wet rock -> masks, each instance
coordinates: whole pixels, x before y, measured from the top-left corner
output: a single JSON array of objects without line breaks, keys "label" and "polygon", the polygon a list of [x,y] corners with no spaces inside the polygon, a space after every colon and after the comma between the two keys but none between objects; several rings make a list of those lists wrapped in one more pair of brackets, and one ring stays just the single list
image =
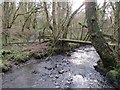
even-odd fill
[{"label": "wet rock", "polygon": [[67,56],[71,56],[71,53],[67,52],[66,53]]},{"label": "wet rock", "polygon": [[71,50],[73,51],[69,51],[69,53],[72,53],[76,50]]},{"label": "wet rock", "polygon": [[65,85],[70,85],[72,83],[70,81],[66,81]]},{"label": "wet rock", "polygon": [[52,70],[52,68],[48,68],[48,70]]},{"label": "wet rock", "polygon": [[70,86],[66,85],[65,86],[65,90],[69,90]]},{"label": "wet rock", "polygon": [[59,86],[60,85],[56,82],[55,81],[55,86]]},{"label": "wet rock", "polygon": [[54,68],[58,68],[59,66],[57,63]]},{"label": "wet rock", "polygon": [[48,70],[52,70],[52,67],[43,67]]},{"label": "wet rock", "polygon": [[50,78],[53,78],[53,75],[49,75]]},{"label": "wet rock", "polygon": [[34,71],[33,69],[32,74],[37,74],[38,73],[35,69]]},{"label": "wet rock", "polygon": [[57,59],[56,62],[59,62]]},{"label": "wet rock", "polygon": [[66,71],[63,70],[58,71],[59,74],[62,74]]},{"label": "wet rock", "polygon": [[70,64],[69,60],[68,62],[67,60],[66,64]]},{"label": "wet rock", "polygon": [[55,84],[54,84],[56,88],[60,88],[60,86],[56,81]]},{"label": "wet rock", "polygon": [[68,61],[69,60],[66,60],[62,61],[62,63],[67,63]]},{"label": "wet rock", "polygon": [[52,81],[56,81],[56,78],[53,78]]},{"label": "wet rock", "polygon": [[49,61],[53,59],[50,57],[48,57],[44,60]]},{"label": "wet rock", "polygon": [[55,86],[56,88],[60,88],[60,86]]},{"label": "wet rock", "polygon": [[69,68],[68,71],[71,71]]},{"label": "wet rock", "polygon": [[73,78],[69,78],[68,81],[73,81]]},{"label": "wet rock", "polygon": [[57,75],[55,75],[56,80],[58,78],[60,77]]}]

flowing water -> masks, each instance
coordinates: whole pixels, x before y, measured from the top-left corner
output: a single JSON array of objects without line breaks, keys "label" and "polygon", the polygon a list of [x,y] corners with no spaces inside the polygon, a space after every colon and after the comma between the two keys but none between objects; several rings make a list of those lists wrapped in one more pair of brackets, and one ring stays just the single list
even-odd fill
[{"label": "flowing water", "polygon": [[[3,75],[3,84],[2,82],[3,88],[111,88],[113,87],[109,84],[104,76],[100,75],[100,73],[95,70],[93,66],[97,65],[97,61],[100,59],[93,46],[82,46],[79,48],[75,49],[75,51],[73,52],[69,52],[69,54],[66,54],[56,55],[49,58],[43,59],[42,60],[42,62],[38,63],[39,62],[30,64],[23,66],[22,68],[16,69],[13,71],[9,73]],[[40,61],[41,61],[41,60],[37,60]]]}]

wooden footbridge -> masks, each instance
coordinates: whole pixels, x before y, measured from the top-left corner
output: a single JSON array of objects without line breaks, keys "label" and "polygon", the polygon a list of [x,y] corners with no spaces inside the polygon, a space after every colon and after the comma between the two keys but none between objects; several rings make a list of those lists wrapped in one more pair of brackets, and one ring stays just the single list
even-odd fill
[{"label": "wooden footbridge", "polygon": [[[87,41],[79,40],[65,39],[59,39],[60,42],[75,43],[76,43],[84,45],[92,45],[91,41]],[[51,36],[42,36],[38,38],[39,40],[39,38],[44,40],[41,42],[36,41],[38,42],[34,41],[36,42],[20,42],[12,43],[13,42],[7,44],[26,44],[24,43],[28,44],[29,43],[29,44],[38,43],[42,43],[49,42],[51,39],[50,40]],[[109,43],[110,46],[114,47],[118,44],[113,43]],[[39,41],[41,41],[40,39]]]},{"label": "wooden footbridge", "polygon": [[[65,39],[59,39],[59,41],[71,43],[76,43],[86,45],[92,45],[91,41],[87,41],[77,40]],[[114,47],[118,44],[113,43],[107,43],[111,46]]]}]

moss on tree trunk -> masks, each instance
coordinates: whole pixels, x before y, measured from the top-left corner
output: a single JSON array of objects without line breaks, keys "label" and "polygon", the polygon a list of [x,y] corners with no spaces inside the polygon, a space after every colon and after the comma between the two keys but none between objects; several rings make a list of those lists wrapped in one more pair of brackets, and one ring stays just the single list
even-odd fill
[{"label": "moss on tree trunk", "polygon": [[89,34],[90,34],[92,43],[100,57],[101,57],[102,61],[103,64],[105,68],[112,69],[115,67],[116,67],[116,57],[113,52],[111,48],[110,48],[108,44],[105,40],[102,33],[101,31],[100,33],[100,29],[98,23],[97,14],[96,10],[97,12],[96,6],[96,2],[97,1],[93,0],[93,2],[87,2],[87,0],[86,0],[85,4],[86,8],[85,6],[86,10],[86,15],[88,28]]}]

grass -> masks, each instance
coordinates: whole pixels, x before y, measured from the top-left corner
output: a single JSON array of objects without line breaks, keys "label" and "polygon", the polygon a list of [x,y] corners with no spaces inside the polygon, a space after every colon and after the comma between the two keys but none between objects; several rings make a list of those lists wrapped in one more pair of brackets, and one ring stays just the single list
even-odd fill
[{"label": "grass", "polygon": [[9,62],[9,57],[11,56],[8,56],[12,53],[11,52],[10,50],[1,50],[1,60],[0,60],[2,71],[4,72],[8,71],[11,67],[10,63]]},{"label": "grass", "polygon": [[24,63],[30,59],[30,55],[27,53],[23,53],[19,54],[15,54],[13,57],[13,59],[16,64],[23,63]]},{"label": "grass", "polygon": [[2,72],[4,72],[8,71],[11,67],[10,62],[9,64],[8,60],[4,59],[0,60],[2,61]]},{"label": "grass", "polygon": [[41,58],[49,56],[50,53],[48,52],[36,52],[38,53],[33,53],[32,56],[36,59],[41,59]]},{"label": "grass", "polygon": [[[10,45],[5,47],[3,48],[5,49],[1,50],[1,52],[2,60],[1,58],[2,64],[2,71],[4,72],[8,71],[11,67],[10,68],[10,63],[15,64],[23,63],[29,60],[30,58],[30,54],[28,49],[28,51],[26,50],[25,49],[28,47],[24,45],[18,46],[20,45],[12,45],[14,46]],[[26,51],[22,52],[24,50],[25,50]]]}]

